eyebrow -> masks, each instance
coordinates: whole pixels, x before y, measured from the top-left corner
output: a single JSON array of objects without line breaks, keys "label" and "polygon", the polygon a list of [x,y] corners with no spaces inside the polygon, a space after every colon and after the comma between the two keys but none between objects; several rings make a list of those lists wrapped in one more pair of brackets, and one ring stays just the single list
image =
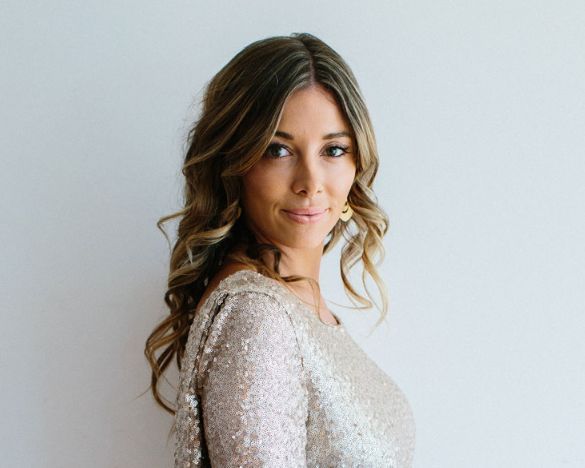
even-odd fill
[{"label": "eyebrow", "polygon": [[[350,137],[351,139],[351,135],[349,132],[345,131],[341,131],[337,132],[329,133],[323,136],[324,141],[325,140],[332,139],[342,137]],[[294,136],[286,132],[280,131],[276,131],[274,136],[278,136],[289,140],[294,140]]]}]

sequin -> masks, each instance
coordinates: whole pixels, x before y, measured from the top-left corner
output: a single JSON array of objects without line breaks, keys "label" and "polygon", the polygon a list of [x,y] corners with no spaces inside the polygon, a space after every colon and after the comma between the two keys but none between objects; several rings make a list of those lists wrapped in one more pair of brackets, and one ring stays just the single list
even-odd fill
[{"label": "sequin", "polygon": [[240,270],[224,278],[202,306],[190,329],[177,395],[175,467],[385,467],[406,468],[412,466],[415,442],[415,423],[411,408],[402,390],[365,353],[347,332],[342,321],[337,325],[326,324],[290,291],[275,281],[251,270]]}]

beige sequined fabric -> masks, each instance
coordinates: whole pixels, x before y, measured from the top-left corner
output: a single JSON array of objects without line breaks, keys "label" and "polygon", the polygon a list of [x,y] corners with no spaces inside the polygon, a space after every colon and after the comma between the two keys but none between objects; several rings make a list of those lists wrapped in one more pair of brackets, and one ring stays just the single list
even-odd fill
[{"label": "beige sequined fabric", "polygon": [[327,324],[285,287],[272,279],[250,270],[240,270],[223,279],[205,302],[190,329],[177,398],[175,467],[411,467],[415,442],[415,425],[411,408],[402,391],[365,353],[350,336],[341,321],[339,325]]}]

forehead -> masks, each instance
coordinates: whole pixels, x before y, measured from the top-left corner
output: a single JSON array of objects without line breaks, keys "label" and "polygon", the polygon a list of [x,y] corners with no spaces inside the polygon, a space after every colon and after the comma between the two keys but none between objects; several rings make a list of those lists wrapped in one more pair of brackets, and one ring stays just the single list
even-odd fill
[{"label": "forehead", "polygon": [[311,134],[314,133],[329,133],[346,131],[351,133],[351,128],[345,116],[337,102],[332,92],[320,86],[313,86],[298,90],[292,93],[287,99],[284,105],[283,112],[279,123],[278,130],[293,133]]}]

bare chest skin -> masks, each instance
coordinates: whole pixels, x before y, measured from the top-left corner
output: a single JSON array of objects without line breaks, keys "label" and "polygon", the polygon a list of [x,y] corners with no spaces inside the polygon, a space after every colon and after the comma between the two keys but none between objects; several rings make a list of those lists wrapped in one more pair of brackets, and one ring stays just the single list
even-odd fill
[{"label": "bare chest skin", "polygon": [[328,308],[327,305],[322,297],[320,299],[319,312],[316,307],[314,298],[310,292],[304,292],[292,291],[298,298],[304,302],[306,306],[310,309],[316,314],[318,314],[321,320],[322,321],[329,325],[335,326],[339,325],[335,317],[332,313]]}]

